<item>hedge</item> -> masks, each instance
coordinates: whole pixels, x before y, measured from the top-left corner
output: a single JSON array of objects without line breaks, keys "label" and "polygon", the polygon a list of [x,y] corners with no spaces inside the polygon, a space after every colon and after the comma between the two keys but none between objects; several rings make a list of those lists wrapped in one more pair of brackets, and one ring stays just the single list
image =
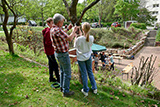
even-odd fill
[{"label": "hedge", "polygon": [[[42,26],[42,22],[39,22],[39,25]],[[44,27],[46,24],[46,22],[44,22]]]},{"label": "hedge", "polygon": [[129,26],[132,26],[136,28],[142,29],[146,29],[146,24],[144,23],[133,23]]},{"label": "hedge", "polygon": [[156,42],[160,42],[160,30],[158,30],[157,33],[156,38]]},{"label": "hedge", "polygon": [[104,26],[102,27],[110,27],[113,22],[109,22],[105,23],[106,22],[102,22],[100,23]]},{"label": "hedge", "polygon": [[[26,25],[26,22],[19,22],[15,25]],[[13,22],[9,22],[9,23],[6,24],[8,25],[13,25]],[[0,23],[1,26],[3,24],[1,23]]]}]

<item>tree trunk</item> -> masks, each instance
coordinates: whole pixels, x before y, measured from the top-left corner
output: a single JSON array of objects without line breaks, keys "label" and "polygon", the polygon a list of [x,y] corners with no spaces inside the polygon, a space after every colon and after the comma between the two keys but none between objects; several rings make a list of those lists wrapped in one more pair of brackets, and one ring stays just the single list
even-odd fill
[{"label": "tree trunk", "polygon": [[10,36],[6,37],[6,38],[9,49],[9,53],[11,54],[14,54],[13,44],[11,36]]},{"label": "tree trunk", "polygon": [[[3,29],[6,37],[7,45],[8,43],[9,53],[13,55],[14,53],[13,45],[12,38],[13,31],[16,26],[17,18],[17,16],[13,10],[9,5],[6,0],[0,0],[2,1],[2,5],[3,11],[5,14],[3,24]],[[14,21],[13,25],[10,30],[10,34],[8,31],[7,26],[7,24],[9,16],[8,12],[9,10],[13,13],[14,17]]]}]

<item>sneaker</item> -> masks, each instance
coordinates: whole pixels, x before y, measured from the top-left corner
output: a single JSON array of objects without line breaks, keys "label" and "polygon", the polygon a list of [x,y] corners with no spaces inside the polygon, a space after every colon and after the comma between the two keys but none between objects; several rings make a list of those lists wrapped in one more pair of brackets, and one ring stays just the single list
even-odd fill
[{"label": "sneaker", "polygon": [[85,93],[83,89],[81,89],[81,92],[86,96],[88,96],[88,93],[86,91]]},{"label": "sneaker", "polygon": [[68,97],[72,95],[74,95],[74,91],[70,91],[67,93],[63,93],[63,97]]},{"label": "sneaker", "polygon": [[93,93],[96,94],[97,94],[97,89],[93,90]]}]

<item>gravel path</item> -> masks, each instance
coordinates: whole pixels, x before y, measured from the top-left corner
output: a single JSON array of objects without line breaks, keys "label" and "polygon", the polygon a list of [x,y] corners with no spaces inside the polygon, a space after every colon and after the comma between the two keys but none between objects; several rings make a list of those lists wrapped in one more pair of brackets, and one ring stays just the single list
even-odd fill
[{"label": "gravel path", "polygon": [[[129,60],[125,59],[121,60],[120,64],[118,64],[118,60],[114,59],[116,60],[114,60],[116,64],[114,65],[118,68],[121,69],[125,68],[126,65],[132,62],[134,66],[138,67],[141,55],[142,56],[144,56],[146,58],[152,55],[153,55],[153,57],[157,56],[156,62],[155,62],[154,66],[158,71],[158,72],[154,78],[153,84],[155,84],[153,85],[159,89],[160,89],[160,66],[159,68],[160,62],[160,47],[154,47],[147,46],[143,47],[135,56],[135,59],[133,60]],[[127,80],[126,75],[124,75],[124,80]],[[131,74],[131,70],[129,73],[129,78]]]}]

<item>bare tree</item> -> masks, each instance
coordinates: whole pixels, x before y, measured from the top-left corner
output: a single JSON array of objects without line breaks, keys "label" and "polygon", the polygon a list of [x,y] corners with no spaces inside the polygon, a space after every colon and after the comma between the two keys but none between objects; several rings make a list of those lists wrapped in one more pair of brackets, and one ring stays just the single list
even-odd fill
[{"label": "bare tree", "polygon": [[86,7],[84,8],[79,19],[77,17],[77,9],[76,9],[78,2],[78,0],[72,0],[71,4],[69,5],[71,6],[69,6],[67,1],[65,0],[63,0],[64,3],[67,10],[67,12],[69,16],[72,23],[73,24],[77,23],[77,25],[80,25],[80,23],[84,14],[85,14],[85,12],[101,0],[96,0],[94,1]]},{"label": "bare tree", "polygon": [[[156,67],[153,67],[154,64],[156,60],[157,56],[153,59],[153,55],[149,56],[151,57],[147,57],[146,60],[143,55],[140,59],[139,67],[137,67],[139,68],[135,67],[132,69],[131,80],[132,85],[138,85],[142,86],[147,84],[151,84],[151,83],[153,80],[153,78],[157,72],[155,68]],[[135,71],[135,75],[134,73]]]},{"label": "bare tree", "polygon": [[[17,15],[14,11],[13,9],[14,3],[12,6],[5,0],[1,0],[2,5],[0,6],[3,8],[4,16],[3,25],[3,29],[5,34],[9,49],[9,52],[12,54],[14,54],[14,52],[12,38],[13,31],[16,26],[17,19]],[[10,29],[10,33],[7,28],[7,24],[9,16],[9,9],[11,11],[14,16],[14,20],[13,25]]]}]

